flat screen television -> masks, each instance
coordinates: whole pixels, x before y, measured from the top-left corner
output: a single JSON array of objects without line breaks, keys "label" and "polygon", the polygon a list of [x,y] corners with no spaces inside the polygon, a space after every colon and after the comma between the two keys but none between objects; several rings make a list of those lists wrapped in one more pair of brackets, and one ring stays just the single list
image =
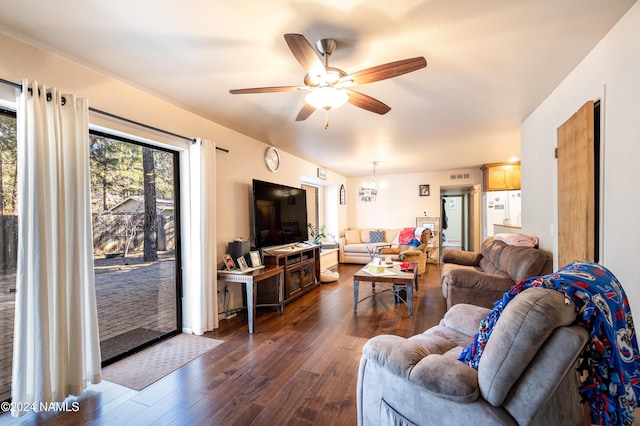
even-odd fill
[{"label": "flat screen television", "polygon": [[260,248],[298,243],[308,240],[306,192],[304,189],[266,182],[253,179],[253,230],[256,247]]}]

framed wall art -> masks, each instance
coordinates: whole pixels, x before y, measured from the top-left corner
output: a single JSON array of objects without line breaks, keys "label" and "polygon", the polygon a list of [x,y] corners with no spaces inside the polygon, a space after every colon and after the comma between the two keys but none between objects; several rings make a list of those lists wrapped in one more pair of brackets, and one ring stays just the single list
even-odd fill
[{"label": "framed wall art", "polygon": [[419,185],[419,195],[422,196],[429,196],[430,194],[430,186],[427,184],[423,184]]},{"label": "framed wall art", "polygon": [[317,168],[317,174],[318,178],[325,180],[327,179],[327,172],[325,169],[321,168]]}]

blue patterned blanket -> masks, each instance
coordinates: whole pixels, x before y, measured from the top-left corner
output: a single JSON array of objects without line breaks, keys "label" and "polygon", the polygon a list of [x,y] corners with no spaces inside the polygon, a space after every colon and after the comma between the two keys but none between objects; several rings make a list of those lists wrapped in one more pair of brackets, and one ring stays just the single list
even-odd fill
[{"label": "blue patterned blanket", "polygon": [[463,351],[459,360],[477,369],[483,351],[495,324],[505,307],[517,294],[530,287],[544,287],[564,292],[565,296],[576,304],[577,318],[590,332],[590,338],[581,355],[580,372],[586,372],[586,377],[579,390],[582,396],[590,405],[593,424],[616,425],[631,425],[634,419],[633,411],[640,396],[640,357],[631,312],[625,292],[615,276],[608,270],[600,265],[588,263],[572,263],[551,274],[521,281],[504,294],[503,298],[495,303],[493,309],[481,323],[479,332],[474,337],[473,343]]}]

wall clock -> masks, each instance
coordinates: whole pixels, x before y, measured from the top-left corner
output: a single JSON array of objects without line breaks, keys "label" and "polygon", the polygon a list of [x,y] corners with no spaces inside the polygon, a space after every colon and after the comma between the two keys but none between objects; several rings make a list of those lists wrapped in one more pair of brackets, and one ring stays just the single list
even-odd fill
[{"label": "wall clock", "polygon": [[280,157],[278,151],[273,147],[268,147],[265,153],[265,163],[267,167],[270,171],[275,172],[279,169],[280,165]]}]

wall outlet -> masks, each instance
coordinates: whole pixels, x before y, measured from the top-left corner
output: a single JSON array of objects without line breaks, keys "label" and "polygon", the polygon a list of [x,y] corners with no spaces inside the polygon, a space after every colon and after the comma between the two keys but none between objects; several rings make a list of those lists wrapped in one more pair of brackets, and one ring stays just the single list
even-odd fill
[{"label": "wall outlet", "polygon": [[423,216],[426,217],[428,216],[428,212],[427,210],[423,210]]}]

